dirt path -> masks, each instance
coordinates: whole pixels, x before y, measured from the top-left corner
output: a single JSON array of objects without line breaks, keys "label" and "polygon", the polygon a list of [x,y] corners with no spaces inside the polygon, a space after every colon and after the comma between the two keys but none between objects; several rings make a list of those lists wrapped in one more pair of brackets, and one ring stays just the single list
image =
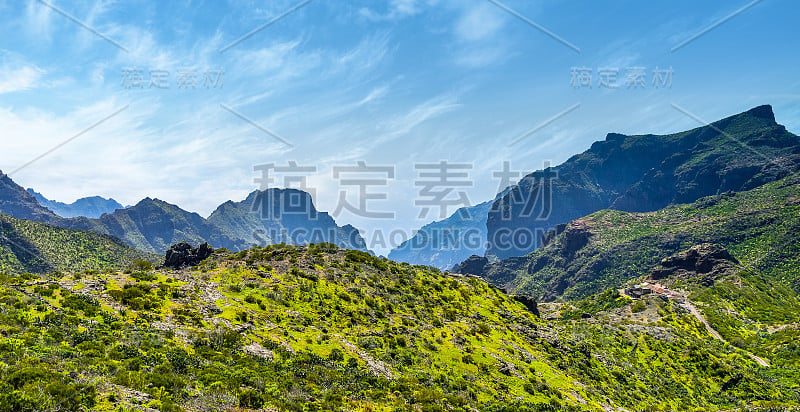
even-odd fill
[{"label": "dirt path", "polygon": [[[726,344],[729,344],[721,335],[721,334],[712,327],[701,312],[690,300],[678,292],[664,288],[659,285],[647,285],[646,287],[651,289],[654,293],[658,293],[676,301],[681,306],[688,310],[696,319],[702,323],[709,334],[716,339]],[[760,365],[764,367],[771,367],[768,361],[749,352],[742,350],[744,352],[752,359]],[[624,291],[624,288],[619,290],[621,296],[627,296]]]},{"label": "dirt path", "polygon": [[[716,339],[724,343],[728,343],[708,322],[699,310],[688,300],[684,300],[680,305],[688,310],[703,324],[708,332]],[[748,356],[760,365],[764,367],[770,367],[768,361],[749,352],[744,351]]]}]

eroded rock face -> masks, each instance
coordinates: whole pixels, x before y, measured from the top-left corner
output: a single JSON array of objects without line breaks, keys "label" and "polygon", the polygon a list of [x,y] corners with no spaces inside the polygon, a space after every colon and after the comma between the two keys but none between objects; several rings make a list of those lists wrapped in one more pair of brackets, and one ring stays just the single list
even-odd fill
[{"label": "eroded rock face", "polygon": [[475,275],[477,276],[482,274],[485,267],[488,263],[488,259],[485,257],[473,255],[460,264],[454,267],[454,272],[456,273],[468,275]]},{"label": "eroded rock face", "polygon": [[684,251],[663,259],[660,265],[652,270],[648,278],[655,280],[663,279],[669,277],[699,278],[706,283],[713,283],[713,279],[733,271],[739,262],[722,246],[708,243],[704,243],[692,247]]},{"label": "eroded rock face", "polygon": [[185,242],[181,242],[170,247],[170,248],[166,253],[164,266],[168,268],[179,269],[181,268],[195,266],[210,256],[215,250],[207,244],[209,243],[204,243],[197,248],[192,247],[191,245]]},{"label": "eroded rock face", "polygon": [[512,295],[511,297],[515,300],[523,304],[529,311],[537,316],[540,316],[540,312],[539,312],[537,303],[535,299],[526,296],[520,295]]}]

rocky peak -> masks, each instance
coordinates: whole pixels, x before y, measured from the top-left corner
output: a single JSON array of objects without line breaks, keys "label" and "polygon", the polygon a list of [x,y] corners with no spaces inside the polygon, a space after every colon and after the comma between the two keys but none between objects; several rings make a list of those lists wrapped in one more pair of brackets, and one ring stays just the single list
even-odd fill
[{"label": "rocky peak", "polygon": [[762,105],[749,110],[743,114],[764,119],[774,123],[776,122],[773,110],[771,105]]}]

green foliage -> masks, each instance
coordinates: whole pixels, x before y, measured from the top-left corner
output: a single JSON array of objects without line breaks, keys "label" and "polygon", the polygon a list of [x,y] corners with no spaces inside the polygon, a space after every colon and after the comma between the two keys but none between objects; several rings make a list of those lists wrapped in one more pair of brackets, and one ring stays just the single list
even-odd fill
[{"label": "green foliage", "polygon": [[96,233],[66,229],[28,220],[16,219],[0,213],[0,231],[5,236],[0,241],[0,271],[12,271],[16,273],[32,272],[42,274],[57,271],[67,271],[80,272],[86,270],[100,270],[126,267],[137,261],[154,261],[161,257],[140,251],[124,244],[118,239]]},{"label": "green foliage", "polygon": [[[526,256],[490,264],[487,270],[488,280],[513,279],[505,287],[515,294],[522,294],[545,300],[551,300],[557,297],[578,300],[610,288],[617,288],[630,280],[648,274],[662,259],[701,243],[714,243],[724,247],[739,260],[748,273],[765,276],[768,282],[782,288],[794,288],[794,292],[800,291],[800,240],[795,236],[800,230],[800,205],[797,201],[797,194],[800,190],[800,175],[795,175],[745,192],[725,194],[703,198],[692,204],[677,205],[649,213],[631,213],[609,210],[600,211],[581,219],[581,229],[571,228],[544,247]],[[585,235],[588,244],[573,252],[569,239]]]},{"label": "green foliage", "polygon": [[577,302],[572,302],[569,309],[564,310],[561,315],[562,319],[579,319],[585,314],[594,315],[602,311],[608,311],[614,309],[623,307],[631,303],[630,299],[619,295],[618,289],[609,289],[599,294],[590,296]]},{"label": "green foliage", "polygon": [[640,300],[639,299],[631,308],[631,312],[636,313],[643,312],[647,307],[647,306],[644,301]]},{"label": "green foliage", "polygon": [[117,301],[126,305],[135,310],[145,309],[146,310],[158,308],[161,304],[161,300],[152,294],[152,289],[147,285],[137,285],[125,285],[122,290],[109,290],[108,294]]},{"label": "green foliage", "polygon": [[[52,280],[26,280],[13,275],[0,288],[0,331],[0,410],[58,410],[54,402],[64,402],[64,409],[132,410],[145,407],[171,412],[199,405],[208,410],[428,410],[432,411],[501,410],[603,410],[605,404],[635,410],[727,410],[759,405],[756,399],[769,399],[781,406],[795,405],[793,375],[761,370],[735,346],[725,346],[704,335],[697,322],[674,306],[663,304],[662,337],[643,325],[602,323],[599,319],[631,302],[611,290],[575,303],[574,310],[598,314],[592,321],[544,321],[511,298],[480,280],[447,275],[430,269],[339,250],[284,246],[252,249],[233,258],[219,255],[205,263],[206,271],[152,272],[159,282],[139,281],[133,272],[83,274],[78,287],[71,273]],[[787,331],[771,340],[776,346],[794,337]],[[723,385],[738,375],[742,379],[721,391]],[[130,391],[141,393],[146,399],[134,400]],[[65,393],[82,393],[66,400]],[[263,273],[268,260],[273,270]],[[107,283],[106,291],[93,286]],[[792,352],[781,349],[788,360]]]},{"label": "green foliage", "polygon": [[64,297],[62,303],[62,307],[82,311],[86,316],[91,317],[95,316],[101,311],[99,303],[96,298],[88,295],[67,293]]}]

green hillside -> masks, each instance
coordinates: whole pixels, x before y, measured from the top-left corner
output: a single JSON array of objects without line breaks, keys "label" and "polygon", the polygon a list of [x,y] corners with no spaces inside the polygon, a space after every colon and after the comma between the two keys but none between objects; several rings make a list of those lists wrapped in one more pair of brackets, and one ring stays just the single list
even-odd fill
[{"label": "green hillside", "polygon": [[112,237],[89,232],[66,229],[43,223],[13,218],[0,213],[0,272],[11,273],[45,273],[57,271],[76,271],[117,269],[126,267],[138,260],[146,260],[155,262],[160,258],[156,255],[149,254],[133,248]]},{"label": "green hillside", "polygon": [[521,303],[476,278],[445,274],[429,268],[404,264],[325,244],[300,247],[277,245],[235,253],[219,251],[197,267],[179,271],[154,271],[145,265],[130,273],[70,274],[39,278],[8,276],[0,280],[0,387],[0,410],[130,410],[147,407],[163,411],[186,410],[502,411],[568,410],[726,410],[796,406],[799,388],[786,377],[788,372],[761,367],[744,351],[710,337],[696,319],[668,300],[650,305],[659,314],[649,321],[632,319],[630,299],[612,297],[615,318],[547,321],[539,318]]},{"label": "green hillside", "polygon": [[795,175],[746,192],[730,193],[703,198],[691,204],[673,206],[651,213],[629,213],[620,211],[604,210],[571,222],[560,235],[540,249],[525,256],[497,262],[486,266],[483,274],[487,279],[512,291],[547,301],[559,298],[573,299],[585,297],[645,275],[664,258],[695,245],[706,242],[722,245],[742,263],[742,270],[763,278],[768,284],[781,285],[800,291],[800,185],[800,175]]}]

